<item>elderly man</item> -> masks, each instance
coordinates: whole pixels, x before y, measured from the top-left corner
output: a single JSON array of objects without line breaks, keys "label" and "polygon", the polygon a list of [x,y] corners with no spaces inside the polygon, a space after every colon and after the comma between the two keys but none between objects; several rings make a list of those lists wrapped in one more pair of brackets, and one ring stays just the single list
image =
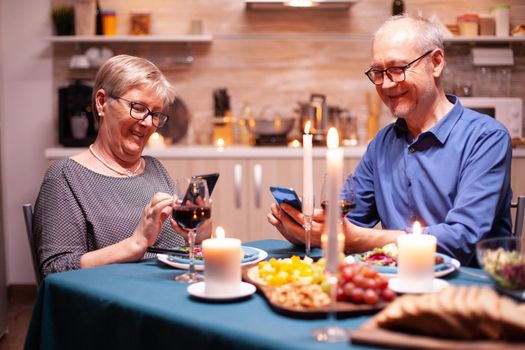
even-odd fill
[{"label": "elderly man", "polygon": [[[370,143],[354,173],[353,180],[357,206],[344,222],[346,252],[362,252],[394,242],[398,236],[410,233],[413,222],[418,219],[424,226],[424,231],[437,237],[439,251],[456,258],[464,265],[475,264],[474,254],[476,242],[483,238],[511,235],[510,203],[512,196],[510,185],[511,148],[510,137],[504,126],[490,117],[462,107],[457,97],[445,94],[443,87],[444,52],[442,36],[438,25],[421,17],[395,16],[386,21],[375,34],[372,50],[372,64],[365,74],[375,86],[378,94],[397,120],[381,130]],[[288,206],[273,205],[267,219],[292,243],[303,243],[303,228],[283,214],[285,210],[300,223],[302,219],[301,214]],[[318,246],[323,228],[323,215],[319,210],[315,216],[312,244]],[[349,191],[352,178],[348,179],[344,190]],[[379,221],[383,229],[374,228]]]}]

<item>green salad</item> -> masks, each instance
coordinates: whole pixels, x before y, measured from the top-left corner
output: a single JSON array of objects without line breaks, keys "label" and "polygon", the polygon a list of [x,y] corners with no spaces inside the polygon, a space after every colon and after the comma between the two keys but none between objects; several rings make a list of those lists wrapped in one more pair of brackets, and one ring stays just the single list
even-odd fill
[{"label": "green salad", "polygon": [[501,248],[485,251],[481,259],[481,263],[485,270],[495,281],[499,285],[504,288],[514,290],[525,289],[525,256],[518,251],[508,251]]}]

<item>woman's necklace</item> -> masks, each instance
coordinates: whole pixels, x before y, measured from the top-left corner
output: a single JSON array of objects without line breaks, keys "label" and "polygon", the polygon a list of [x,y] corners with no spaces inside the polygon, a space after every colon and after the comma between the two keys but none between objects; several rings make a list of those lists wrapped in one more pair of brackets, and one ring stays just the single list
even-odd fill
[{"label": "woman's necklace", "polygon": [[141,156],[138,166],[133,170],[134,171],[125,169],[124,171],[120,170],[117,169],[108,164],[102,157],[95,152],[93,148],[93,144],[92,143],[89,147],[89,149],[90,153],[101,163],[106,167],[112,171],[120,175],[122,175],[130,177],[136,175],[142,165],[143,158]]}]

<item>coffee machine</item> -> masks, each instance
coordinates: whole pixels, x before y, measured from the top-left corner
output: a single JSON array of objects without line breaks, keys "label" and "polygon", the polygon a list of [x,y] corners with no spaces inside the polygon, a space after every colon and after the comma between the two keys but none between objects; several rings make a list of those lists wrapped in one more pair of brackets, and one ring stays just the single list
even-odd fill
[{"label": "coffee machine", "polygon": [[93,143],[96,137],[98,128],[95,121],[92,111],[91,98],[93,88],[79,81],[76,81],[68,86],[59,88],[58,94],[59,108],[59,142],[66,147],[84,147]]}]

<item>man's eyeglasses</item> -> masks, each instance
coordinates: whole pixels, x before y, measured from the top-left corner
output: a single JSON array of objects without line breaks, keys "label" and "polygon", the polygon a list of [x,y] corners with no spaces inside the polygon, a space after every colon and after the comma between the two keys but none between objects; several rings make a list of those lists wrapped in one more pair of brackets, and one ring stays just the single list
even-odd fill
[{"label": "man's eyeglasses", "polygon": [[112,98],[118,100],[122,100],[129,103],[130,111],[130,116],[134,119],[142,121],[146,119],[150,114],[152,118],[152,123],[156,128],[160,128],[165,125],[170,116],[160,112],[153,112],[146,106],[140,103],[131,101],[121,97],[113,96],[109,96]]},{"label": "man's eyeglasses", "polygon": [[403,82],[406,78],[405,70],[415,63],[431,53],[434,50],[430,50],[425,53],[414,60],[403,66],[396,66],[387,68],[382,70],[378,69],[371,68],[364,73],[370,80],[373,84],[378,85],[382,85],[384,81],[384,72],[392,82],[396,83]]}]

